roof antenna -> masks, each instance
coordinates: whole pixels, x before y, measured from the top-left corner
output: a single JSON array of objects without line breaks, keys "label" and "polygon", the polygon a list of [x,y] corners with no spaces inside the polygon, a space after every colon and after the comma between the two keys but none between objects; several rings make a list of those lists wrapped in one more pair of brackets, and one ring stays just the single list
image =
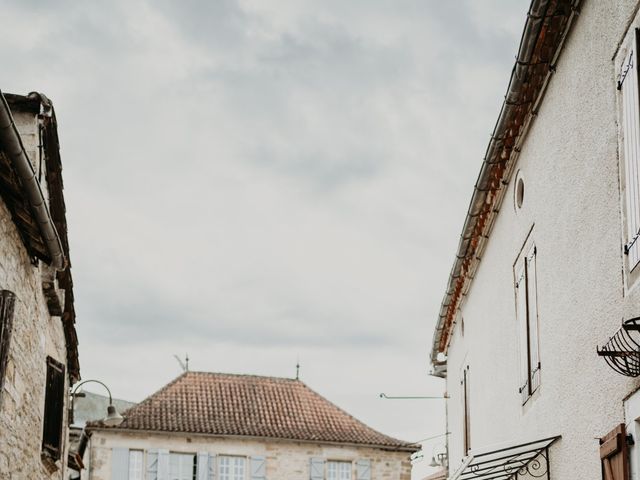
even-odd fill
[{"label": "roof antenna", "polygon": [[297,358],[296,369],[296,375],[295,379],[298,380],[299,380],[299,374],[300,368],[299,357]]},{"label": "roof antenna", "polygon": [[174,357],[178,362],[183,372],[188,372],[189,370],[189,358],[187,353],[185,356],[185,361],[182,360],[179,356],[174,354]]}]

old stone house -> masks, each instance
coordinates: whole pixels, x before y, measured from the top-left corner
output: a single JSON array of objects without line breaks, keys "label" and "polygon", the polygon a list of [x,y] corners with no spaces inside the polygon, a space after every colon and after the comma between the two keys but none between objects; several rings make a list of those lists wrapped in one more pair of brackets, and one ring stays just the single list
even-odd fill
[{"label": "old stone house", "polygon": [[79,378],[79,369],[73,296],[58,138],[55,112],[51,103],[44,95],[33,93],[26,96],[0,94],[0,479],[61,479],[65,473],[67,446],[66,410],[68,386]]},{"label": "old stone house", "polygon": [[420,447],[384,435],[365,425],[312,390],[301,381],[295,379],[199,372],[187,372],[123,414],[126,420],[118,427],[103,427],[96,423],[90,425],[90,440],[87,477],[92,480],[265,480],[409,480],[411,467],[409,457]]},{"label": "old stone house", "polygon": [[534,478],[627,480],[640,478],[640,322],[640,241],[640,106],[639,97],[640,1],[532,0],[504,103],[489,143],[471,201],[433,339],[432,356],[435,374],[446,378],[450,466],[449,479],[497,479]]}]

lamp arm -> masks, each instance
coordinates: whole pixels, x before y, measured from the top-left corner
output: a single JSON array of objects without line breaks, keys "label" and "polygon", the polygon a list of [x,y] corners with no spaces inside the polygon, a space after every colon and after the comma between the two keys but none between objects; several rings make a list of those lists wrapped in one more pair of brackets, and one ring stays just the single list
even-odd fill
[{"label": "lamp arm", "polygon": [[76,393],[79,387],[84,384],[92,382],[97,383],[103,386],[107,390],[109,397],[109,405],[113,404],[112,396],[110,391],[108,387],[101,381],[92,379],[88,379],[79,383],[75,385],[71,393],[71,411],[74,412],[74,404]]}]

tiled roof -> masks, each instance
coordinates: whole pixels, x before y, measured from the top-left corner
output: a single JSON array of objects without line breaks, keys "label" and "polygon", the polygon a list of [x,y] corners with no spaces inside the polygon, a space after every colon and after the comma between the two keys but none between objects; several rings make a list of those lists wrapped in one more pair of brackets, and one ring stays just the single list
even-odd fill
[{"label": "tiled roof", "polygon": [[[192,433],[220,435],[261,437],[310,441],[361,444],[416,452],[418,446],[392,438],[376,431],[353,417],[305,385],[302,381],[283,378],[198,372],[186,372],[157,392],[124,413],[126,419],[120,426],[109,428],[118,429]],[[99,426],[94,423],[89,426]]]}]

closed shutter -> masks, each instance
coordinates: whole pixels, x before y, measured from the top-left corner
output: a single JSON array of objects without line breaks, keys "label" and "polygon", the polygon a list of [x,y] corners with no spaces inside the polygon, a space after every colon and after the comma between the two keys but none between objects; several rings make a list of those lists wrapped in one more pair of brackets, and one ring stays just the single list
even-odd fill
[{"label": "closed shutter", "polygon": [[526,269],[525,262],[519,262],[515,271],[516,316],[519,341],[520,389],[522,403],[526,402],[529,396],[529,348],[527,318],[527,303],[526,280]]},{"label": "closed shutter", "polygon": [[463,445],[465,454],[466,456],[471,448],[470,425],[469,383],[469,365],[463,371],[462,387],[463,415]]},{"label": "closed shutter", "polygon": [[206,452],[199,452],[197,455],[197,460],[196,467],[197,471],[196,480],[208,480],[209,470],[209,454]]},{"label": "closed shutter", "polygon": [[0,290],[0,399],[2,398],[2,394],[8,359],[10,341],[13,327],[13,316],[15,300],[15,296],[12,292],[5,290]]},{"label": "closed shutter", "polygon": [[126,448],[113,448],[111,454],[111,480],[127,480],[129,476],[129,450]]},{"label": "closed shutter", "polygon": [[537,279],[536,262],[537,250],[534,244],[530,249],[526,258],[526,271],[528,323],[529,346],[530,364],[529,366],[530,370],[530,390],[532,394],[537,389],[540,384],[540,369],[539,346],[539,334],[537,304]]},{"label": "closed shutter", "polygon": [[151,449],[147,451],[147,461],[146,480],[158,480],[158,449]]},{"label": "closed shutter", "polygon": [[256,457],[251,457],[250,462],[251,480],[266,480],[266,458],[262,456],[254,456]]},{"label": "closed shutter", "polygon": [[168,450],[164,450],[160,449],[158,452],[158,471],[157,480],[169,480],[170,468],[170,454]]},{"label": "closed shutter", "polygon": [[627,243],[624,251],[628,254],[629,270],[637,266],[640,260],[640,241],[637,236],[640,229],[640,125],[638,86],[638,61],[637,56],[638,30],[635,31],[635,39],[621,68],[619,86],[622,96],[622,124],[623,148],[625,159],[625,182],[627,202]]},{"label": "closed shutter", "polygon": [[600,439],[600,454],[602,469],[602,480],[630,480],[628,450],[625,425],[622,423],[604,437]]},{"label": "closed shutter", "polygon": [[371,461],[368,459],[361,459],[356,462],[356,480],[371,480]]},{"label": "closed shutter", "polygon": [[209,475],[208,480],[215,480],[216,476],[216,455],[214,454],[210,454],[209,457]]},{"label": "closed shutter", "polygon": [[324,480],[324,459],[320,458],[310,458],[310,480]]},{"label": "closed shutter", "polygon": [[61,459],[62,449],[62,436],[64,409],[66,393],[65,382],[65,365],[48,356],[47,363],[44,417],[43,424],[42,449],[47,455],[56,460]]}]

